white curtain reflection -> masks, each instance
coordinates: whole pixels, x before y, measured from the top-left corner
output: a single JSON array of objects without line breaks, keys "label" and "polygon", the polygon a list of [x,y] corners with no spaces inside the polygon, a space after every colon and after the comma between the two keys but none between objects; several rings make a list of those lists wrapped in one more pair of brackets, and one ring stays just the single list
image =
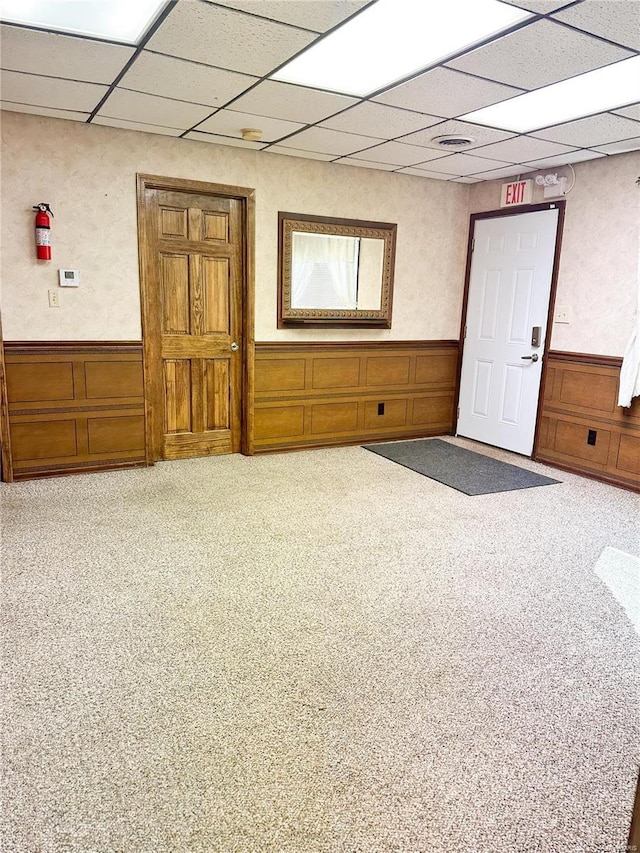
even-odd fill
[{"label": "white curtain reflection", "polygon": [[292,232],[292,281],[291,308],[341,309],[356,310],[357,304],[359,238],[299,232]]}]

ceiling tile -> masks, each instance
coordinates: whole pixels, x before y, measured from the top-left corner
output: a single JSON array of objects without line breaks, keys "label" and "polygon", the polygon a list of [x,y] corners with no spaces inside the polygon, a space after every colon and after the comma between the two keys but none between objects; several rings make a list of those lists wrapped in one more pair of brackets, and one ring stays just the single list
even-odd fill
[{"label": "ceiling tile", "polygon": [[[390,141],[379,145],[366,151],[361,152],[357,155],[357,159],[392,164],[395,166],[410,166],[430,159],[426,150],[417,146],[401,143],[403,142]],[[436,159],[441,156],[441,152],[431,152],[431,158]]]},{"label": "ceiling tile", "polygon": [[465,146],[465,150],[470,150],[479,146],[499,141],[513,137],[514,133],[494,129],[456,120],[449,120],[423,130],[404,136],[400,141],[435,149],[442,152],[448,150],[432,141],[432,137],[447,135],[472,137],[476,140],[470,146]]},{"label": "ceiling tile", "polygon": [[94,109],[108,90],[107,86],[14,72],[4,71],[0,81],[1,100],[37,106],[45,106],[73,111],[90,112]]},{"label": "ceiling tile", "polygon": [[249,13],[318,32],[324,32],[346,19],[367,4],[371,0],[315,0],[311,2],[307,0],[215,0],[219,5],[223,5]]},{"label": "ceiling tile", "polygon": [[305,151],[300,149],[286,148],[284,146],[274,145],[268,148],[266,153],[273,153],[300,158],[327,161],[333,160],[336,156],[333,154],[327,154],[310,151]]},{"label": "ceiling tile", "polygon": [[447,174],[434,172],[413,167],[406,167],[398,170],[395,174],[403,174],[438,180],[447,181],[451,181],[451,176]]},{"label": "ceiling tile", "polygon": [[526,174],[532,170],[530,166],[514,165],[494,170],[490,170],[474,173],[473,174],[474,177],[484,180],[492,180],[496,179],[514,177]]},{"label": "ceiling tile", "polygon": [[315,123],[358,102],[357,99],[276,81],[265,80],[232,104],[232,108],[241,111],[310,124]]},{"label": "ceiling tile", "polygon": [[588,0],[588,1],[558,12],[554,18],[581,29],[635,50],[640,50],[640,4],[635,0]]},{"label": "ceiling tile", "polygon": [[604,145],[599,145],[596,147],[599,152],[603,152],[610,155],[613,154],[623,153],[640,150],[640,136],[637,137]]},{"label": "ceiling tile", "polygon": [[303,127],[303,124],[297,123],[229,110],[221,110],[199,125],[197,129],[201,131],[220,134],[233,137],[241,138],[241,129],[246,128],[255,128],[263,130],[262,141],[266,142],[275,141],[296,131]]},{"label": "ceiling tile", "polygon": [[441,122],[440,118],[371,102],[365,102],[341,114],[323,122],[321,126],[339,130],[363,134],[383,139],[390,139]]},{"label": "ceiling tile", "polygon": [[636,104],[614,110],[613,112],[618,115],[631,118],[640,121],[640,103]]},{"label": "ceiling tile", "polygon": [[219,67],[260,76],[268,73],[300,50],[316,38],[312,33],[210,4],[192,1],[177,4],[145,47],[151,50]]},{"label": "ceiling tile", "polygon": [[154,53],[143,51],[119,83],[119,87],[169,98],[216,107],[221,107],[255,83],[258,78]]},{"label": "ceiling tile", "polygon": [[464,177],[458,177],[450,179],[452,183],[453,182],[471,184],[481,182],[480,178],[466,176]]},{"label": "ceiling tile", "polygon": [[360,160],[356,158],[347,157],[334,161],[344,165],[349,165],[377,170],[388,171],[393,171],[396,167],[395,165],[371,161]]},{"label": "ceiling tile", "polygon": [[347,155],[376,144],[378,140],[374,138],[341,132],[319,127],[312,127],[297,134],[280,144],[287,147],[313,151],[321,153],[333,154],[334,156]]},{"label": "ceiling tile", "polygon": [[161,126],[178,128],[185,130],[200,122],[210,114],[211,109],[207,107],[117,88],[110,95],[100,110],[99,115]]},{"label": "ceiling tile", "polygon": [[630,56],[629,52],[547,20],[541,20],[531,24],[447,63],[451,67],[504,83],[531,89],[535,89],[585,72]]},{"label": "ceiling tile", "polygon": [[570,146],[566,146],[556,143],[525,136],[521,136],[486,146],[478,151],[479,155],[511,162],[518,163],[566,153],[573,150]]},{"label": "ceiling tile", "polygon": [[88,118],[90,113],[86,112],[71,111],[62,109],[57,109],[46,107],[21,104],[4,101],[0,101],[0,110],[4,110],[51,117],[56,118],[85,122]]},{"label": "ceiling tile", "polygon": [[546,139],[561,142],[578,147],[592,147],[629,138],[640,133],[640,123],[624,117],[607,113],[602,114],[574,121],[536,132],[535,136]]},{"label": "ceiling tile", "polygon": [[184,138],[210,143],[228,146],[260,150],[264,148],[266,144],[257,142],[245,141],[241,139],[230,138],[219,135],[205,133],[197,131],[191,131],[186,134]]},{"label": "ceiling tile", "polygon": [[566,155],[550,157],[530,162],[524,165],[534,168],[543,168],[561,166],[585,161],[598,158],[605,155],[594,151],[580,150]]},{"label": "ceiling tile", "polygon": [[98,115],[90,122],[94,124],[138,131],[143,132],[171,136],[178,137],[182,132],[180,129],[172,128],[115,118],[106,117]]},{"label": "ceiling tile", "polygon": [[446,68],[436,68],[408,82],[387,91],[374,98],[376,102],[396,106],[446,118],[451,118],[520,94],[521,90],[462,74]]},{"label": "ceiling tile", "polygon": [[[464,183],[513,176],[527,170],[566,165],[638,148],[640,103],[522,136],[461,121],[455,117],[514,96],[522,91],[628,57],[632,53],[606,41],[620,42],[640,50],[640,0],[502,0],[524,9],[554,17],[532,22],[518,30],[377,96],[372,102],[272,80],[257,81],[335,25],[367,5],[370,0],[187,0],[177,3],[93,121],[98,124],[176,137],[197,124],[199,130],[186,133],[185,138],[285,155]],[[3,109],[85,121],[133,54],[133,47],[1,24]],[[471,135],[476,141],[463,151],[438,147],[434,135]],[[239,135],[243,126],[263,129],[264,142],[244,142]],[[29,73],[42,68],[45,56],[46,75]]]},{"label": "ceiling tile", "polygon": [[111,84],[134,53],[134,48],[97,41],[18,27],[3,25],[0,29],[0,46],[3,69],[41,74],[45,71],[47,76],[65,78],[80,81]]},{"label": "ceiling tile", "polygon": [[511,164],[496,160],[492,160],[468,154],[457,153],[428,163],[429,170],[437,172],[442,172],[449,175],[464,176],[477,173],[484,170],[488,170],[495,166],[496,169],[509,166]]},{"label": "ceiling tile", "polygon": [[538,13],[548,13],[567,5],[568,2],[573,2],[573,0],[503,0],[501,1],[507,3]]}]

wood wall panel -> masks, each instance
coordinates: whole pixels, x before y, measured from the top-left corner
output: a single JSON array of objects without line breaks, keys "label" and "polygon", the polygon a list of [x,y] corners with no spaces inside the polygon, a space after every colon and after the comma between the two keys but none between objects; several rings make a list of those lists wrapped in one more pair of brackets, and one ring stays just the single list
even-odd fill
[{"label": "wood wall panel", "polygon": [[451,352],[441,355],[421,355],[416,358],[416,371],[415,380],[417,384],[439,382],[448,382],[452,372],[456,370],[457,360],[457,352]]},{"label": "wood wall panel", "polygon": [[119,452],[124,450],[144,452],[144,419],[142,415],[133,416],[87,418],[88,439],[89,453],[96,454]]},{"label": "wood wall panel", "polygon": [[454,400],[448,393],[440,396],[433,394],[431,396],[415,398],[413,402],[412,423],[415,426],[434,426],[442,429],[446,432],[450,424],[453,424],[454,414]]},{"label": "wood wall panel", "polygon": [[50,457],[69,457],[77,455],[77,446],[76,423],[75,419],[55,421],[37,420],[25,423],[15,423],[11,427],[12,446],[14,465],[25,460],[34,459],[39,460]]},{"label": "wood wall panel", "polygon": [[630,408],[622,409],[617,403],[621,359],[594,355],[550,351],[548,355],[547,371],[541,404],[541,416],[534,455],[537,460],[636,490],[640,490],[640,400],[636,399]]},{"label": "wood wall panel", "polygon": [[74,400],[74,386],[73,365],[72,361],[56,362],[47,361],[42,363],[35,363],[15,364],[7,374],[7,391],[10,399],[16,402],[28,402],[43,401],[50,402]]},{"label": "wood wall panel", "polygon": [[114,360],[106,362],[85,362],[84,368],[85,380],[85,394],[87,399],[96,399],[130,397],[140,397],[144,394],[142,373],[139,364],[135,362]]},{"label": "wood wall panel", "polygon": [[366,367],[366,383],[368,387],[375,386],[404,385],[408,384],[409,380],[410,360],[410,356],[390,356],[382,357],[372,356],[367,358]]},{"label": "wood wall panel", "polygon": [[305,360],[298,358],[284,360],[264,358],[261,362],[261,369],[255,376],[255,392],[297,391],[305,388]]},{"label": "wood wall panel", "polygon": [[329,432],[344,433],[352,433],[357,430],[358,416],[358,406],[356,402],[341,402],[311,405],[312,423],[311,430],[312,434],[324,434]]},{"label": "wood wall panel", "polygon": [[356,357],[334,358],[314,359],[312,363],[312,389],[343,388],[357,388],[359,383],[360,359]]},{"label": "wood wall panel", "polygon": [[587,441],[589,429],[580,423],[559,420],[557,424],[554,445],[554,450],[558,453],[568,456],[572,456],[585,461],[600,464],[605,464],[608,458],[611,439],[611,434],[609,430],[597,429],[596,434],[597,441],[595,445],[590,445]]},{"label": "wood wall panel", "polygon": [[365,403],[364,410],[365,410],[364,423],[365,429],[382,429],[407,427],[407,399],[387,399],[379,401],[369,401]]},{"label": "wood wall panel", "polygon": [[260,408],[255,413],[255,421],[254,438],[258,441],[268,439],[290,439],[303,437],[304,431],[304,407],[299,405],[291,406],[282,405]]},{"label": "wood wall panel", "polygon": [[458,341],[420,341],[416,342],[354,343],[256,343],[254,452],[271,450],[358,443],[372,440],[452,434],[454,422],[454,405],[458,357]]},{"label": "wood wall panel", "polygon": [[[116,342],[75,343],[69,342],[5,342],[9,419],[14,479],[145,464],[145,421],[142,364],[142,345]],[[178,227],[178,222],[165,222],[164,227]]]},{"label": "wood wall panel", "polygon": [[618,453],[616,461],[616,467],[621,471],[637,475],[640,464],[640,434],[637,436],[625,435],[621,435],[618,449]]},{"label": "wood wall panel", "polygon": [[560,393],[558,399],[563,404],[576,406],[581,409],[587,409],[610,414],[615,411],[617,397],[618,377],[614,375],[604,375],[589,369],[580,369],[576,370],[564,370],[562,375]]}]

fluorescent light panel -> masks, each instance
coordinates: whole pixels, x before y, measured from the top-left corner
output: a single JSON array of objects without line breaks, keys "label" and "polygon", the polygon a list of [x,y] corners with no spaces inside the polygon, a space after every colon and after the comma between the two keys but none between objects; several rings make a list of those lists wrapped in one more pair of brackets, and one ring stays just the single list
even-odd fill
[{"label": "fluorescent light panel", "polygon": [[514,25],[531,17],[531,13],[495,0],[447,0],[442,4],[424,0],[378,0],[377,2],[297,57],[273,75],[273,79],[341,93],[362,96],[367,95],[502,32]]},{"label": "fluorescent light panel", "polygon": [[166,2],[165,0],[94,0],[13,0],[0,0],[0,19],[3,21],[72,34],[78,34],[134,44],[141,38]]},{"label": "fluorescent light panel", "polygon": [[583,74],[469,113],[459,119],[495,128],[524,133],[573,120],[629,104],[640,100],[640,55]]}]

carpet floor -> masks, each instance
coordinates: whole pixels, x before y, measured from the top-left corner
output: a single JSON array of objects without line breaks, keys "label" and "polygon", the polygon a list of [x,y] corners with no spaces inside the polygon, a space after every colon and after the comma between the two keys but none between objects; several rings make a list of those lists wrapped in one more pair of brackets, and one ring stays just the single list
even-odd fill
[{"label": "carpet floor", "polygon": [[[604,547],[639,554],[638,495],[564,473],[558,486],[471,498],[355,446],[253,457],[231,456],[159,464],[152,468],[2,485],[4,794],[2,850],[11,853],[548,853],[621,853],[625,849],[640,754],[640,639],[623,609],[593,569]],[[552,477],[554,470],[484,447],[481,451]]]}]

